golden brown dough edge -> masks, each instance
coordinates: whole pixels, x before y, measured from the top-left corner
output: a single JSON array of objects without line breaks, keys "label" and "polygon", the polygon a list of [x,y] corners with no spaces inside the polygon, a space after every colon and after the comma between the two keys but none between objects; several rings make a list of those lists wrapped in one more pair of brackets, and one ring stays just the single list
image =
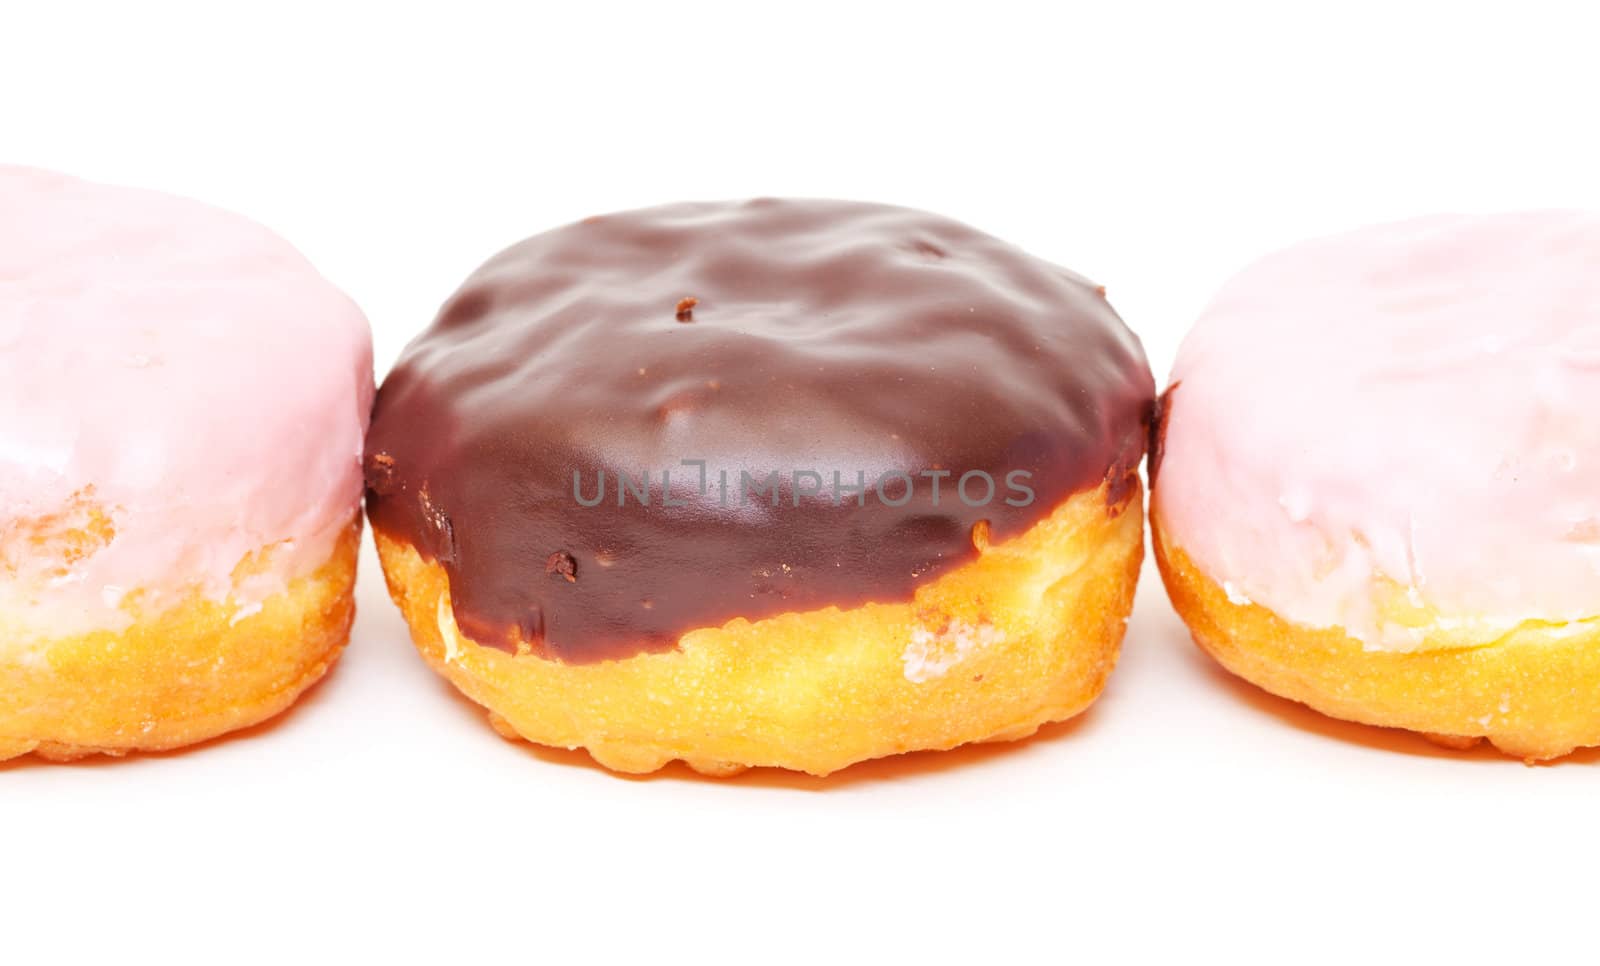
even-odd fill
[{"label": "golden brown dough edge", "polygon": [[1223,588],[1203,574],[1181,549],[1170,544],[1160,522],[1158,485],[1151,512],[1152,538],[1156,560],[1172,603],[1198,645],[1232,673],[1272,693],[1339,719],[1417,732],[1446,747],[1469,748],[1484,737],[1504,753],[1533,762],[1561,757],[1580,747],[1600,745],[1600,622],[1554,627],[1532,621],[1503,636],[1476,646],[1435,647],[1413,652],[1369,651],[1339,628],[1310,628],[1290,623],[1262,605],[1231,603]]},{"label": "golden brown dough edge", "polygon": [[1143,557],[1142,491],[1138,487],[1110,512],[1103,487],[1071,497],[1028,531],[1002,544],[988,545],[980,530],[978,558],[923,585],[910,602],[783,614],[753,622],[741,619],[684,633],[676,650],[590,664],[570,664],[483,647],[462,635],[453,619],[445,570],[405,544],[374,532],[387,583],[425,660],[487,711],[501,734],[555,747],[585,748],[598,763],[620,772],[651,772],[678,758],[703,774],[730,775],[752,766],[773,766],[824,775],[856,762],[911,751],[1024,738],[1046,723],[1071,718],[1095,701],[1115,663]]},{"label": "golden brown dough edge", "polygon": [[[238,620],[236,608],[196,595],[155,615],[138,615],[128,628],[0,648],[0,761],[30,753],[51,761],[174,749],[253,725],[284,711],[331,667],[346,644],[354,614],[354,585],[362,521],[358,517],[340,538],[327,562],[308,576],[291,581],[285,590],[263,601],[260,611]],[[235,582],[254,571],[249,561],[235,572]]]}]

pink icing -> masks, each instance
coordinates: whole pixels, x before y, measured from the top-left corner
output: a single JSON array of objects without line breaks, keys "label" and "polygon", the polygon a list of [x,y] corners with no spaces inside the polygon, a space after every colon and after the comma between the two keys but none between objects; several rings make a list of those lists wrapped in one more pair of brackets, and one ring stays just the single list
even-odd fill
[{"label": "pink icing", "polygon": [[[122,603],[137,590],[142,607],[161,607],[196,589],[249,614],[262,598],[323,562],[356,510],[361,489],[359,460],[373,392],[370,331],[362,313],[282,239],[244,218],[192,201],[152,192],[99,185],[35,170],[0,167],[0,632],[0,641],[124,626],[130,618]],[[104,508],[116,530],[113,540],[60,573],[60,559],[31,558],[20,535],[30,520],[70,511],[76,496]],[[244,557],[270,546],[272,566],[266,576],[234,589],[230,574]]]},{"label": "pink icing", "polygon": [[1270,256],[1227,283],[1182,345],[1172,373],[1173,394],[1157,485],[1158,514],[1168,538],[1235,599],[1256,602],[1301,625],[1344,628],[1372,649],[1411,649],[1439,631],[1482,642],[1528,620],[1564,623],[1600,616],[1600,214],[1553,211],[1481,217],[1434,217],[1312,241]]}]

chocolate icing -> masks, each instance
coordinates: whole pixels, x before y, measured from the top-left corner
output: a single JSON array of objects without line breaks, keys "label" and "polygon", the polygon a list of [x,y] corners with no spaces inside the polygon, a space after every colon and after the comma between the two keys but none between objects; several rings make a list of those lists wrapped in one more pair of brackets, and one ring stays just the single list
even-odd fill
[{"label": "chocolate icing", "polygon": [[[1145,445],[1155,386],[1141,348],[1092,283],[959,223],[907,209],[857,203],[761,199],[744,203],[684,204],[593,218],[528,239],[490,260],[445,304],[432,326],[410,344],[380,390],[367,448],[368,509],[375,528],[445,567],[458,626],[479,642],[579,663],[672,648],[689,629],[818,608],[909,600],[918,585],[974,557],[973,528],[984,520],[996,542],[1020,534],[1071,495],[1108,483],[1113,512],[1128,495]],[[958,476],[983,470],[997,483],[993,499],[973,507],[955,495]],[[845,487],[867,479],[866,497],[832,489],[836,471]],[[650,473],[649,507],[635,498],[641,472]],[[1006,480],[1015,470],[1034,495],[1031,504]],[[887,480],[882,499],[870,485],[888,470],[910,475]],[[704,460],[708,485],[702,494],[700,471],[681,460]],[[770,494],[758,488],[771,470],[781,478]],[[979,503],[986,487],[974,476],[968,498]],[[619,507],[619,472],[632,482]],[[604,471],[604,501],[593,501]]]},{"label": "chocolate icing", "polygon": [[1168,420],[1173,394],[1178,387],[1178,383],[1173,383],[1155,401],[1149,427],[1150,433],[1148,448],[1147,475],[1152,489],[1156,483],[1164,453]]}]

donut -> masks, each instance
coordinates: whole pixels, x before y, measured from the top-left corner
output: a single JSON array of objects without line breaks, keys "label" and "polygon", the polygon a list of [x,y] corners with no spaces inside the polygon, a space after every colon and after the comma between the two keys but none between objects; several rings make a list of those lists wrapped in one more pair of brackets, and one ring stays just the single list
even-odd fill
[{"label": "donut", "polygon": [[1141,348],[1093,283],[958,223],[916,211],[865,203],[763,199],[738,203],[687,203],[592,218],[524,240],[486,262],[446,303],[380,386],[366,454],[367,507],[387,583],[426,662],[479,705],[504,736],[587,753],[616,772],[649,773],[677,759],[710,776],[766,765],[823,775],[867,758],[1019,737],[1080,712],[1097,697],[1117,657],[1142,555],[1142,462],[1155,388]]},{"label": "donut", "polygon": [[1198,644],[1230,671],[1265,689],[1340,719],[1418,732],[1454,748],[1486,739],[1505,753],[1536,762],[1600,743],[1600,214],[1545,211],[1481,216],[1438,216],[1375,227],[1301,244],[1259,261],[1225,285],[1182,344],[1163,401],[1150,465],[1153,544],[1170,597]]},{"label": "donut", "polygon": [[31,753],[50,760],[177,748],[251,725],[285,709],[329,668],[348,638],[360,524],[361,447],[373,392],[370,335],[363,314],[285,242],[254,222],[192,201],[149,191],[92,184],[56,173],[0,167],[0,760]]}]

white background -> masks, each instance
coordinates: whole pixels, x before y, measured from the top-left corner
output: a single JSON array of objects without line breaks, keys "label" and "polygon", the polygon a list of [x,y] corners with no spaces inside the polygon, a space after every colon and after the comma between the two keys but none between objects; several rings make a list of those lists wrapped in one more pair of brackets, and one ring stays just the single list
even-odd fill
[{"label": "white background", "polygon": [[[867,764],[825,781],[768,773],[715,783],[676,769],[648,781],[617,778],[572,755],[503,742],[414,655],[368,554],[353,644],[335,674],[279,723],[184,754],[65,767],[24,764],[0,768],[0,963],[87,958],[220,962],[416,955],[455,962],[761,960],[1110,961],[1150,955],[1239,959],[1592,959],[1600,756],[1540,768],[1323,719],[1226,678],[1191,646],[1148,567],[1118,673],[1090,714],[1024,744]],[[1102,281],[1163,377],[1186,326],[1226,275],[1272,247],[1327,230],[1428,211],[1600,205],[1598,34],[1593,6],[1273,4],[836,4],[475,5],[376,7],[36,3],[0,5],[0,158],[189,194],[251,214],[288,236],[367,309],[376,332],[380,373],[470,269],[507,243],[587,214],[667,201],[777,193],[900,202],[957,217]]]}]

